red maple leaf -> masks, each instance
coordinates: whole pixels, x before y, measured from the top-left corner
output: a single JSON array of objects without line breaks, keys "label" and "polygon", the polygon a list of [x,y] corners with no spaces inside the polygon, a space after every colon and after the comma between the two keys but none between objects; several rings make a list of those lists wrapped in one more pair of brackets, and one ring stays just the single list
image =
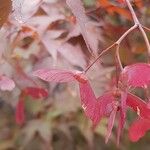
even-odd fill
[{"label": "red maple leaf", "polygon": [[46,89],[38,87],[27,87],[21,92],[20,96],[16,109],[15,117],[16,119],[16,123],[20,125],[22,125],[25,121],[25,105],[24,107],[25,96],[30,96],[34,99],[32,100],[42,100],[42,98],[46,98],[48,95],[48,93]]},{"label": "red maple leaf", "polygon": [[25,119],[24,105],[24,98],[21,96],[20,96],[16,109],[15,115],[16,123],[20,125],[22,125],[24,123]]}]

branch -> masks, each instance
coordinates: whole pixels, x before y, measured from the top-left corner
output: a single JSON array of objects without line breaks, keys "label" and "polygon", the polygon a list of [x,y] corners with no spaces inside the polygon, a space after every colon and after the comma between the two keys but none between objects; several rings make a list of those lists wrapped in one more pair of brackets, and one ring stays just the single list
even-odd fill
[{"label": "branch", "polygon": [[107,52],[114,47],[118,45],[120,45],[120,44],[127,35],[139,26],[135,25],[133,26],[126,31],[117,41],[102,51],[96,59],[84,70],[85,73],[98,61],[101,57],[102,56],[105,54],[107,53],[105,52]]},{"label": "branch", "polygon": [[132,6],[129,0],[125,0],[130,11],[135,24],[139,26],[138,27],[141,33],[142,34],[146,44],[148,52],[149,60],[150,58],[150,44],[147,36],[143,28],[141,23],[139,21]]},{"label": "branch", "polygon": [[150,32],[150,28],[147,27],[142,25],[143,29],[144,29]]},{"label": "branch", "polygon": [[121,70],[123,69],[120,58],[119,54],[119,50],[120,44],[125,37],[131,32],[138,27],[141,33],[142,34],[146,44],[148,52],[149,60],[150,58],[150,44],[147,36],[144,30],[145,29],[149,31],[150,31],[150,29],[146,27],[142,26],[142,25],[139,21],[131,4],[129,0],[125,0],[126,3],[131,13],[134,23],[134,25],[125,32],[118,40],[107,48],[103,50],[95,60],[84,70],[85,73],[100,59],[102,55],[106,54],[106,52],[107,52],[114,47],[117,46],[116,55],[117,62],[118,64],[116,65],[119,65]]}]

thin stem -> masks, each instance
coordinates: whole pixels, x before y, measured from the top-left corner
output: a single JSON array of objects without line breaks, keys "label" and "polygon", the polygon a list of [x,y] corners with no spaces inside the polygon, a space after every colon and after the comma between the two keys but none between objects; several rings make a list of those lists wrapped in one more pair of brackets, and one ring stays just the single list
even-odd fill
[{"label": "thin stem", "polygon": [[144,29],[150,32],[150,28],[147,27],[142,25],[143,29]]},{"label": "thin stem", "polygon": [[150,58],[150,44],[147,36],[144,30],[141,25],[139,25],[139,29],[141,32],[143,36],[144,40],[145,41],[148,52],[149,60]]},{"label": "thin stem", "polygon": [[140,24],[138,19],[131,4],[129,0],[125,0],[128,7],[131,13],[133,20],[135,24]]},{"label": "thin stem", "polygon": [[96,59],[83,71],[86,73],[99,59],[99,58],[112,48],[115,46],[116,46],[116,42],[114,43],[110,46],[102,51]]},{"label": "thin stem", "polygon": [[130,28],[118,39],[116,43],[119,44],[120,44],[125,37],[131,32],[139,26],[136,24]]},{"label": "thin stem", "polygon": [[120,57],[119,52],[120,45],[117,45],[116,51],[115,56],[116,54],[116,62],[119,70],[122,71],[123,69],[123,68]]},{"label": "thin stem", "polygon": [[103,50],[95,60],[84,70],[85,73],[99,60],[102,55],[106,54],[106,52],[107,52],[111,49],[117,45],[119,45],[126,36],[136,28],[137,28],[138,25],[137,24],[133,26],[126,31],[118,40],[107,48]]},{"label": "thin stem", "polygon": [[[112,48],[117,45],[121,45],[120,44],[125,37],[136,28],[138,27],[143,36],[144,39],[148,50],[149,59],[150,57],[150,44],[146,34],[142,26],[137,17],[131,4],[129,0],[125,0],[130,11],[134,22],[134,26],[133,26],[124,33],[116,42],[101,52],[97,58],[84,70],[85,73],[99,60],[102,55],[103,55]],[[120,68],[123,69],[121,63],[120,59],[119,61],[120,58],[118,54],[119,54],[119,51],[117,50],[118,52],[117,51],[118,55],[117,53],[118,56],[117,57]],[[118,49],[120,48],[116,48]]]},{"label": "thin stem", "polygon": [[149,59],[150,59],[150,44],[147,36],[141,24],[138,19],[132,6],[129,0],[125,0],[130,11],[133,18],[135,24],[139,26],[138,27],[143,36],[144,39],[147,47]]},{"label": "thin stem", "polygon": [[119,74],[121,70],[122,72],[123,68],[120,57],[119,52],[120,44],[118,44],[116,48],[115,54],[115,58],[116,70],[116,84],[118,88]]}]

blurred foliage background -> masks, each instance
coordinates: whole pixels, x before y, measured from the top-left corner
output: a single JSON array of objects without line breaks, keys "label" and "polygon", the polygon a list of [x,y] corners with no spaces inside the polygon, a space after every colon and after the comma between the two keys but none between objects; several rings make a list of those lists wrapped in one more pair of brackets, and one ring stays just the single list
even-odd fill
[{"label": "blurred foliage background", "polygon": [[[76,31],[73,36],[72,29],[77,28],[72,15],[64,0],[46,0],[39,6],[34,8],[34,12],[32,14],[23,25],[25,30],[24,30],[16,23],[10,15],[8,22],[6,23],[1,31],[0,35],[4,41],[5,52],[1,60],[1,72],[7,74],[13,78],[17,85],[17,86],[13,92],[0,92],[0,150],[114,150],[119,149],[123,150],[150,150],[150,134],[146,134],[146,136],[137,143],[131,143],[128,138],[128,128],[134,117],[133,112],[128,111],[128,116],[123,134],[122,134],[120,146],[118,149],[116,144],[116,130],[117,126],[115,125],[110,141],[106,145],[104,140],[107,128],[107,119],[103,119],[97,128],[93,130],[91,122],[86,118],[80,105],[80,100],[78,92],[78,86],[72,83],[66,84],[60,84],[52,83],[48,84],[40,80],[34,79],[30,76],[26,78],[28,73],[39,68],[49,68],[53,67],[83,70],[91,61],[81,34]],[[110,5],[106,6],[104,5],[103,0],[84,0],[84,5],[86,9],[86,13],[90,20],[95,25],[89,28],[89,34],[91,38],[98,41],[98,46],[97,55],[102,50],[118,39],[133,23],[129,12],[125,5],[118,4],[116,0],[109,0]],[[114,62],[113,57],[114,53],[112,49],[112,52],[102,58],[102,65],[98,63],[89,71],[88,75],[96,94],[99,95],[106,90],[110,89],[113,85],[114,67]],[[136,30],[124,40],[120,49],[120,54],[123,66],[137,62],[147,62],[147,56],[145,44],[141,36],[137,30]],[[49,93],[49,97],[41,101],[36,101],[30,97],[25,97],[25,104],[26,122],[21,126],[17,125],[15,121],[15,110],[19,95],[23,87],[30,84],[28,79],[29,78],[36,81],[40,85],[48,89]],[[137,15],[144,26],[150,26],[150,4],[149,0],[133,0],[133,6]],[[142,98],[143,93],[136,90],[135,92]],[[52,21],[47,22],[47,19],[41,18],[43,17],[49,17]],[[4,36],[6,30],[9,31],[8,37]],[[16,69],[19,65],[21,72]],[[31,12],[32,7],[27,11]],[[31,28],[33,27],[38,30],[37,31]],[[150,38],[150,35],[147,31],[147,34]],[[42,41],[38,36],[42,37]]]}]

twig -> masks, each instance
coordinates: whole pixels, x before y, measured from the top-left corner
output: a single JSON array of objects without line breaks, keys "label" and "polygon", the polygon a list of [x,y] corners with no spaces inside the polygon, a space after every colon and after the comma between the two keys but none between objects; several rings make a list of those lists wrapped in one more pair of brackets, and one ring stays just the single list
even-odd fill
[{"label": "twig", "polygon": [[118,69],[122,71],[123,69],[123,68],[120,58],[119,51],[120,45],[117,45],[116,51],[115,56],[116,54],[116,62],[118,66]]},{"label": "twig", "polygon": [[112,45],[102,51],[96,59],[83,71],[86,73],[99,59],[99,58],[112,48],[117,45],[115,44],[117,43],[113,43]]},{"label": "twig", "polygon": [[84,70],[85,73],[98,61],[101,57],[102,56],[105,54],[107,53],[105,52],[107,52],[114,47],[118,45],[120,45],[120,44],[125,37],[136,28],[137,28],[137,25],[135,25],[133,26],[126,31],[117,41],[102,51],[96,59]]},{"label": "twig", "polygon": [[132,6],[129,0],[125,0],[130,11],[135,24],[139,26],[138,27],[143,36],[144,39],[147,47],[149,59],[150,59],[150,44],[147,36],[143,28],[141,23],[139,21]]},{"label": "twig", "polygon": [[150,29],[146,27],[143,26],[139,21],[131,4],[129,0],[125,0],[126,3],[131,13],[134,23],[134,25],[125,32],[118,40],[107,48],[103,50],[95,60],[84,70],[85,73],[100,59],[102,55],[106,54],[106,52],[107,52],[114,47],[117,46],[116,54],[116,58],[118,62],[117,62],[121,70],[123,69],[120,58],[119,54],[119,50],[120,44],[125,37],[131,32],[138,27],[141,33],[142,34],[146,44],[148,52],[149,60],[150,58],[150,44],[147,36],[144,30],[145,29],[149,31],[150,31]]},{"label": "twig", "polygon": [[142,25],[143,29],[144,29],[150,32],[150,28],[147,27]]}]

